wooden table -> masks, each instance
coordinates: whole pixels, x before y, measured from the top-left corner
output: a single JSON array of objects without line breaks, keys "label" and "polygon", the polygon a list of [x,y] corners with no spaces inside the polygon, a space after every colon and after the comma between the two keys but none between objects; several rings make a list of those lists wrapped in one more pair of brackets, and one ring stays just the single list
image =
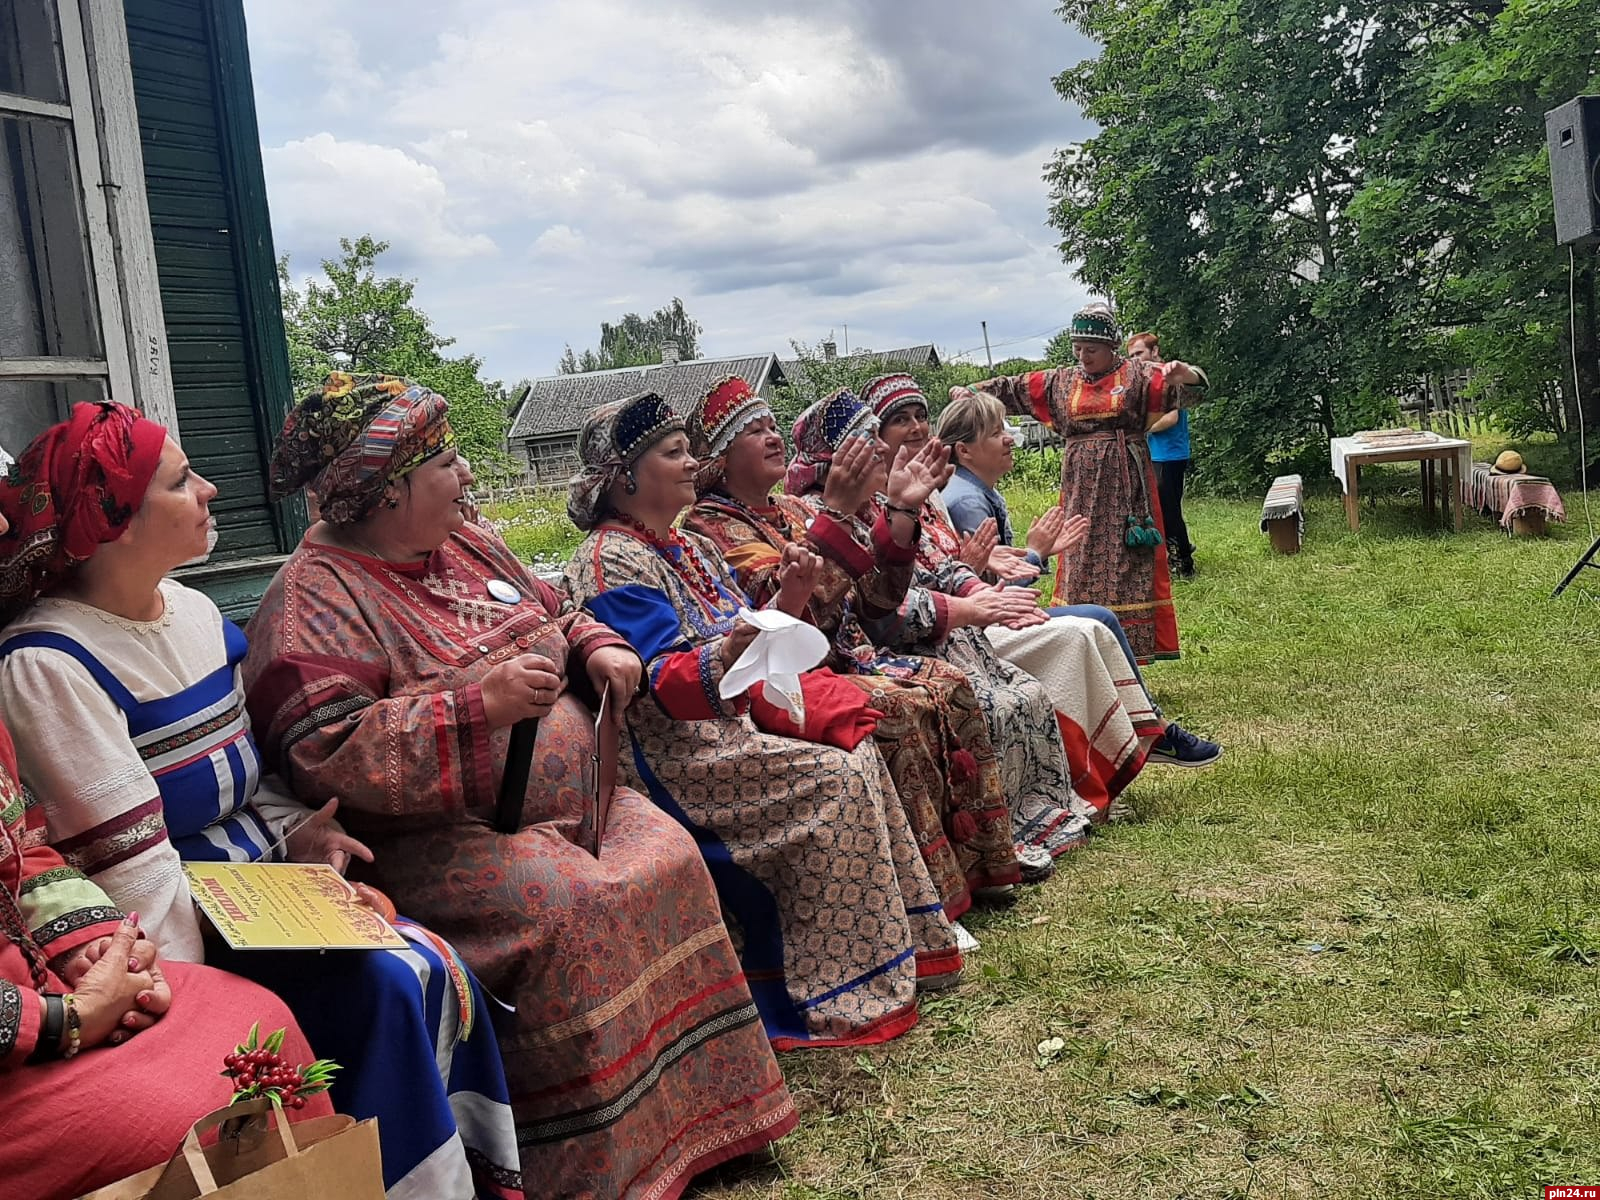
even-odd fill
[{"label": "wooden table", "polygon": [[1416,461],[1420,466],[1424,507],[1432,518],[1437,497],[1443,517],[1452,511],[1454,530],[1461,531],[1466,485],[1470,476],[1472,443],[1468,440],[1440,438],[1412,443],[1369,445],[1352,436],[1330,439],[1330,450],[1333,472],[1343,487],[1347,520],[1352,531],[1359,529],[1359,488],[1361,467],[1378,463]]}]

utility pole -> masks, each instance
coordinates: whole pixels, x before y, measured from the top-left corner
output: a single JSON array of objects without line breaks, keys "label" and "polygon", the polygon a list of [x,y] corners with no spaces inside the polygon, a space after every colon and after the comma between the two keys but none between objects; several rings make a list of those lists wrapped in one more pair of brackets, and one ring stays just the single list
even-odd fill
[{"label": "utility pole", "polygon": [[992,374],[994,368],[987,329],[987,323],[985,319],[981,323],[988,368]]}]

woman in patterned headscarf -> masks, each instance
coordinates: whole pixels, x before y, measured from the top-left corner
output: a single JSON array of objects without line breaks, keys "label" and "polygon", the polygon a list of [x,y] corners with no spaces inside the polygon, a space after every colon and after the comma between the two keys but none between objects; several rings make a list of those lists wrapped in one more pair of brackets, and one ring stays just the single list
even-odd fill
[{"label": "woman in patterned headscarf", "polygon": [[[618,786],[605,807],[596,765],[641,683],[642,663],[624,640],[531,574],[496,536],[464,518],[471,475],[460,462],[441,397],[398,378],[333,376],[290,414],[273,456],[275,491],[310,486],[324,514],[272,583],[254,620],[245,678],[266,761],[306,797],[340,796],[351,828],[371,845],[376,859],[366,873],[420,919],[452,939],[489,988],[515,1006],[503,1039],[523,1172],[538,1195],[675,1196],[695,1173],[767,1144],[794,1127],[797,1117],[762,1029],[694,840],[638,792]],[[513,723],[538,719],[537,739],[519,828],[504,834],[490,826]]]},{"label": "woman in patterned headscarf", "polygon": [[[215,487],[197,474],[162,428],[122,405],[83,405],[32,443],[0,492],[0,509],[15,528],[0,544],[0,605],[11,619],[0,647],[0,697],[15,739],[22,781],[38,796],[56,849],[124,908],[137,911],[166,958],[224,966],[280,992],[318,1049],[344,1064],[332,1095],[340,1110],[379,1120],[385,1184],[401,1193],[465,1197],[519,1195],[512,1120],[496,1041],[488,1022],[470,1018],[483,999],[447,944],[404,921],[407,950],[314,954],[234,951],[204,942],[183,861],[301,861],[343,865],[370,852],[331,821],[332,805],[317,814],[264,782],[238,675],[246,638],[205,595],[166,577],[170,570],[207,551]],[[64,730],[71,739],[71,754],[60,752]]]},{"label": "woman in patterned headscarf", "polygon": [[[831,637],[830,668],[865,692],[872,707],[883,714],[874,733],[950,920],[961,917],[975,892],[984,897],[1020,877],[992,742],[972,689],[960,671],[937,659],[882,653],[872,645],[860,621],[895,612],[910,582],[919,531],[915,514],[947,475],[942,448],[902,456],[887,479],[887,507],[869,523],[857,514],[871,494],[879,445],[875,438],[856,438],[846,445],[820,500],[769,494],[785,474],[785,449],[771,410],[742,378],[732,377],[713,386],[689,418],[691,445],[702,465],[696,485],[700,495],[683,526],[714,541],[747,594],[762,605],[775,599],[782,554],[791,546],[805,546],[823,561],[818,581],[805,607],[805,617]],[[1050,872],[1052,860],[1043,854],[1029,875],[1035,880]]]},{"label": "woman in patterned headscarf", "polygon": [[[568,510],[589,535],[567,564],[567,586],[574,599],[628,638],[647,663],[648,693],[628,712],[629,770],[658,804],[696,834],[728,918],[741,931],[741,954],[769,1035],[780,1049],[868,1044],[895,1037],[915,1023],[917,990],[956,982],[963,960],[880,754],[870,737],[863,693],[824,670],[806,676],[803,727],[755,693],[722,697],[719,684],[755,633],[736,614],[751,603],[710,541],[675,529],[674,520],[694,502],[698,462],[690,455],[683,422],[660,397],[649,393],[595,410],[580,432],[581,469],[572,482]],[[798,616],[814,590],[817,564],[808,549],[790,545],[779,559],[774,607]]]},{"label": "woman in patterned headscarf", "polygon": [[1120,356],[1121,335],[1113,312],[1103,304],[1092,304],[1073,315],[1071,338],[1076,365],[987,380],[972,387],[998,397],[1013,414],[1032,416],[1055,429],[1063,440],[1060,505],[1067,513],[1084,515],[1091,521],[1088,536],[1058,558],[1053,605],[1095,604],[1108,608],[1119,617],[1139,665],[1179,657],[1179,633],[1173,606],[1168,554],[1145,431],[1166,412],[1198,402],[1204,374],[1176,360],[1159,366]]}]

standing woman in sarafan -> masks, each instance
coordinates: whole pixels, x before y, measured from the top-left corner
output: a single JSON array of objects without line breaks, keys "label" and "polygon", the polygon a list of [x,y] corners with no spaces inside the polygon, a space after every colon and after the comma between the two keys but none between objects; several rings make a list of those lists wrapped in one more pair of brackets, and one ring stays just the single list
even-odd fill
[{"label": "standing woman in sarafan", "polygon": [[1205,377],[1187,364],[1172,361],[1159,366],[1120,356],[1121,336],[1110,308],[1093,304],[1073,316],[1071,338],[1076,365],[986,380],[973,388],[999,397],[1011,413],[1031,416],[1055,429],[1063,440],[1060,503],[1067,513],[1087,515],[1091,523],[1088,537],[1058,560],[1052,604],[1100,604],[1118,615],[1139,664],[1179,657],[1179,634],[1172,598],[1169,559],[1145,432],[1164,412],[1196,403]]}]

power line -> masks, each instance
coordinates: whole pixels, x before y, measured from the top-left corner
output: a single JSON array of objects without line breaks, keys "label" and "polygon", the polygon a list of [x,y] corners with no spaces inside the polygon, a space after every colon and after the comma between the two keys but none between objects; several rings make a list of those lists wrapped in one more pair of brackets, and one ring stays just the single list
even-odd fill
[{"label": "power line", "polygon": [[[1032,334],[991,342],[991,348],[998,348],[1053,335],[1068,327],[1067,323]],[[960,358],[984,349],[983,344],[962,350],[950,355],[951,358]]]}]

